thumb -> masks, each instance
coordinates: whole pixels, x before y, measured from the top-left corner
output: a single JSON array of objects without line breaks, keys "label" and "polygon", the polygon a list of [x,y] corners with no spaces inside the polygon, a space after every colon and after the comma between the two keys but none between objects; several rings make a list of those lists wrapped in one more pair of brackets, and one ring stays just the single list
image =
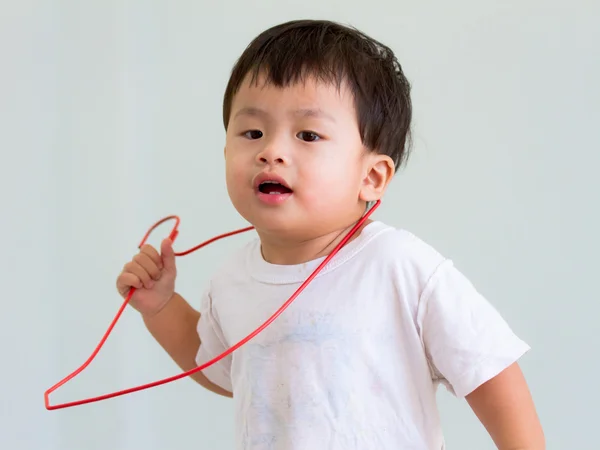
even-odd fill
[{"label": "thumb", "polygon": [[162,241],[161,246],[161,256],[164,267],[166,270],[174,272],[176,268],[175,259],[175,254],[172,246],[173,242],[168,238],[167,238]]}]

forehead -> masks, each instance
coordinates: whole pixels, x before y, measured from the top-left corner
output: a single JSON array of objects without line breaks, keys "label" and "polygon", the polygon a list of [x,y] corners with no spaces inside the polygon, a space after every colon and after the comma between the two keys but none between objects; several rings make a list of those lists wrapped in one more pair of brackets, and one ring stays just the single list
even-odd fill
[{"label": "forehead", "polygon": [[261,74],[254,78],[248,74],[233,98],[231,112],[233,117],[240,109],[261,109],[285,111],[292,110],[320,111],[325,114],[355,118],[354,98],[345,81],[339,84],[318,79],[311,76],[291,82],[283,86],[274,84],[266,75]]}]

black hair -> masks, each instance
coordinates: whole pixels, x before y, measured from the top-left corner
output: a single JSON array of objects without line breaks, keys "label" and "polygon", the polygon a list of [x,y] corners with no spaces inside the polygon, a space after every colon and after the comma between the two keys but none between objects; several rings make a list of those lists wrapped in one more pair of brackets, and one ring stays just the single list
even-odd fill
[{"label": "black hair", "polygon": [[344,82],[349,88],[353,95],[361,139],[367,149],[390,156],[397,170],[408,158],[412,115],[412,106],[410,96],[410,86],[397,59],[391,49],[356,29],[333,22],[322,20],[295,20],[278,25],[264,31],[251,42],[234,65],[223,99],[223,120],[227,130],[233,98],[248,75],[252,74],[252,80],[256,80],[260,74],[264,74],[267,82],[279,87],[285,87],[310,77],[314,77],[325,82],[334,83],[339,87]]}]

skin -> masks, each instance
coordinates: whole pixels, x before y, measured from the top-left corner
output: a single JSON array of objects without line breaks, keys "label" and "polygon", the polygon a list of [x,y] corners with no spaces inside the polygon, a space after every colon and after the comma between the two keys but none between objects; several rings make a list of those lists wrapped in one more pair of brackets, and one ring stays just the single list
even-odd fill
[{"label": "skin", "polygon": [[[244,83],[234,98],[226,136],[225,156],[228,193],[236,209],[246,220],[254,225],[260,238],[264,260],[274,264],[298,264],[326,255],[362,216],[367,202],[381,199],[394,174],[394,165],[390,158],[364,148],[361,141],[352,97],[343,84],[341,89],[311,80],[284,88],[276,87],[259,79],[257,84]],[[173,292],[176,269],[171,242],[164,240],[160,253],[147,245],[124,269],[117,281],[117,288],[124,297],[131,286],[139,288],[131,302],[132,306],[140,311],[150,332],[183,370],[195,368],[194,359],[200,344],[195,328],[200,315],[182,297]],[[544,435],[525,378],[516,363],[466,396],[466,400],[498,448],[502,450],[545,450]],[[263,172],[279,175],[294,192],[285,202],[275,205],[262,202],[253,183],[256,176]],[[195,373],[194,379],[209,390],[231,398],[230,393],[213,384],[202,373]]]},{"label": "skin", "polygon": [[[360,137],[352,97],[344,86],[338,93],[337,88],[310,80],[282,89],[259,80],[257,84],[244,83],[233,100],[232,111],[227,131],[225,152],[227,188],[233,205],[246,220],[254,225],[261,240],[264,259],[274,264],[299,264],[327,254],[344,235],[363,215],[367,202],[381,198],[394,173],[394,165],[390,157],[365,150]],[[253,181],[259,173],[275,174],[283,178],[294,193],[282,205],[268,205],[259,200]]]},{"label": "skin", "polygon": [[546,449],[544,434],[529,390],[524,376],[518,364],[514,363],[498,375],[482,385],[466,396],[466,400],[498,448],[502,450],[542,450]]}]

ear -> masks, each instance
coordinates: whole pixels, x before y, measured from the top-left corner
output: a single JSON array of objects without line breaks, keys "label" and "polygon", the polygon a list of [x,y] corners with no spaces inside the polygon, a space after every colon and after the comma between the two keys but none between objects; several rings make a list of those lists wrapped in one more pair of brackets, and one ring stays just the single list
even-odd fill
[{"label": "ear", "polygon": [[395,166],[393,161],[389,156],[375,153],[370,153],[366,159],[365,174],[362,181],[359,194],[359,199],[367,202],[379,200],[383,195],[395,172]]},{"label": "ear", "polygon": [[228,147],[224,146],[224,158],[226,158],[227,148]]}]

